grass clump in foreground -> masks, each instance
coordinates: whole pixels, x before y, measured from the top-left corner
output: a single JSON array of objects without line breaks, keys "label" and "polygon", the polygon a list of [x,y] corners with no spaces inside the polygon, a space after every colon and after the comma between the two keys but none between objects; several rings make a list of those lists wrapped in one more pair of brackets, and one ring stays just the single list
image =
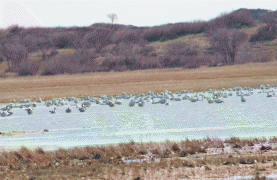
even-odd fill
[{"label": "grass clump in foreground", "polygon": [[116,145],[76,147],[71,149],[59,149],[55,151],[45,151],[41,148],[31,151],[24,147],[16,151],[5,151],[0,154],[0,179],[33,179],[38,178],[43,179],[131,179],[139,178],[144,179],[151,179],[169,177],[177,179],[182,178],[222,178],[240,175],[250,175],[254,178],[260,177],[274,172],[277,168],[276,162],[277,158],[276,145],[277,137],[269,139],[246,139],[232,138],[225,140],[220,139],[188,140],[177,142],[172,142],[168,141],[159,143],[138,143],[132,142],[125,144],[121,143]]}]

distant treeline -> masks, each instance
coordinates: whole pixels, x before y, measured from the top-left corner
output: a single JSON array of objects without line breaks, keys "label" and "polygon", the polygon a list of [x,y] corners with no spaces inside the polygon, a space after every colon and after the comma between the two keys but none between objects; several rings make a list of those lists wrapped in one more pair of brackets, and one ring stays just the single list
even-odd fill
[{"label": "distant treeline", "polygon": [[[74,27],[34,28],[23,28],[16,25],[0,31],[0,61],[7,61],[9,67],[6,71],[15,72],[22,76],[39,74],[44,75],[51,75],[67,73],[99,72],[100,71],[119,71],[155,68],[184,67],[182,68],[197,68],[203,65],[214,66],[221,64],[224,65],[249,62],[250,61],[271,61],[270,55],[259,52],[251,51],[249,44],[253,42],[269,40],[275,39],[277,34],[277,16],[276,18],[277,11],[239,9],[231,13],[223,14],[216,18],[209,21],[199,21],[182,23],[168,24],[151,27],[140,27],[112,24],[106,24],[102,23],[94,24],[88,27]],[[179,38],[181,36],[204,33],[209,40],[209,48],[204,50],[197,48],[192,48],[189,44],[179,41],[168,44],[163,50],[151,45],[152,42],[163,42]],[[246,33],[239,29],[253,27],[260,24],[262,24],[257,33],[249,37]]]}]

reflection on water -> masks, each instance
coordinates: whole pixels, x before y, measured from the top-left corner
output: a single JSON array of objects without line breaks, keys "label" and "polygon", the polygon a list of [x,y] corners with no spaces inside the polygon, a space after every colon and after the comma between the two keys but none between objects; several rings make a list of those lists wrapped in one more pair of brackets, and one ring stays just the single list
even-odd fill
[{"label": "reflection on water", "polygon": [[[171,101],[172,106],[167,106],[163,104],[153,104],[147,101],[144,107],[129,107],[127,103],[131,100],[123,100],[123,105],[117,105],[112,108],[106,105],[98,105],[94,103],[83,113],[79,112],[73,105],[73,113],[65,113],[66,106],[57,107],[57,113],[51,115],[49,111],[54,107],[46,107],[43,103],[38,105],[32,115],[28,115],[24,109],[16,108],[12,110],[14,114],[8,117],[0,117],[0,132],[23,131],[40,131],[44,129],[49,129],[49,133],[27,135],[14,137],[0,137],[1,146],[7,146],[20,147],[22,144],[29,147],[34,146],[43,146],[51,148],[56,148],[57,146],[68,147],[79,145],[88,145],[127,142],[133,140],[137,142],[158,141],[170,140],[195,139],[210,137],[213,138],[246,137],[276,136],[276,125],[277,115],[276,110],[277,102],[277,98],[267,98],[265,94],[254,91],[254,95],[246,97],[248,102],[241,103],[240,97],[234,96],[223,98],[224,103],[216,104],[209,104],[205,101],[201,101],[193,103],[187,100],[177,101]],[[207,97],[210,94],[206,93]]]}]

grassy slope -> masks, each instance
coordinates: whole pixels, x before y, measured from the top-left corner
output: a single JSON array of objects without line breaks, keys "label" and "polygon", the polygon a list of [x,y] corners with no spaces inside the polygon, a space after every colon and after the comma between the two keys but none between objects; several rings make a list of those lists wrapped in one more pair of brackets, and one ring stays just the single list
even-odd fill
[{"label": "grassy slope", "polygon": [[[167,46],[172,43],[177,42],[182,42],[186,44],[192,48],[197,48],[201,54],[202,53],[208,50],[206,49],[210,47],[209,40],[205,33],[201,33],[201,34],[192,35],[188,35],[174,40],[163,42],[159,42],[151,43],[151,46],[153,46],[157,48],[158,50],[158,52],[164,53],[166,50],[166,46]],[[277,40],[273,40],[275,41],[257,43],[252,45],[251,48],[256,49],[262,49],[264,46],[266,51],[271,53],[272,54],[276,57],[277,55]],[[264,24],[260,24],[255,27],[249,28],[244,28],[240,29],[240,31],[245,32],[248,36],[249,38],[252,34],[253,36],[261,26],[266,25]]]}]

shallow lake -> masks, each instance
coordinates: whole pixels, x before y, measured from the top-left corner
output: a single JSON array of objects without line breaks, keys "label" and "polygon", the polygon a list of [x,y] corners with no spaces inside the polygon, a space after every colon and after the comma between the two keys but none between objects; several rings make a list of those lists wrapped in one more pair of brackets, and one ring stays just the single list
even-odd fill
[{"label": "shallow lake", "polygon": [[[153,104],[147,101],[144,107],[138,107],[137,103],[133,108],[128,106],[130,99],[122,99],[123,105],[116,105],[112,108],[107,105],[101,105],[93,103],[84,113],[80,112],[75,106],[73,102],[67,102],[73,109],[73,113],[66,113],[65,110],[69,105],[57,107],[57,113],[52,115],[49,111],[54,107],[47,107],[42,103],[38,103],[33,114],[28,115],[24,108],[12,108],[13,115],[6,117],[0,117],[0,132],[25,131],[40,131],[47,128],[49,132],[41,134],[31,134],[22,136],[8,137],[0,137],[0,146],[5,147],[19,148],[20,146],[33,147],[42,146],[46,149],[56,149],[60,147],[68,148],[69,147],[83,145],[95,145],[135,141],[136,142],[163,141],[167,140],[176,141],[188,139],[217,138],[244,137],[268,137],[277,135],[277,98],[267,98],[265,93],[257,93],[261,90],[254,90],[254,94],[250,96],[246,96],[248,102],[242,103],[240,97],[233,92],[233,96],[228,96],[228,98],[223,98],[224,103],[218,103],[208,104],[206,100],[193,103],[188,100],[176,101],[170,101],[171,105],[167,106],[163,104]],[[205,93],[206,96],[212,96],[208,93]]]}]

